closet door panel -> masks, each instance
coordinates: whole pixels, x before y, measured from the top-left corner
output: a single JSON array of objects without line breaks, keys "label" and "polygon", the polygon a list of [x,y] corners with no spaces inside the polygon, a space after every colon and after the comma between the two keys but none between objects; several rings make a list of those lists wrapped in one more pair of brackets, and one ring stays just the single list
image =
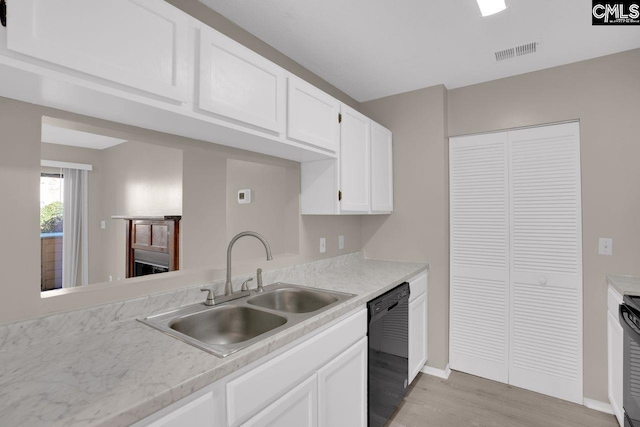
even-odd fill
[{"label": "closet door panel", "polygon": [[508,308],[509,298],[508,275],[508,234],[507,133],[450,138],[450,275],[451,304],[450,309],[450,366],[454,369],[503,382],[508,382]]},{"label": "closet door panel", "polygon": [[510,157],[510,195],[511,251],[510,291],[511,297],[509,382],[514,385],[578,403],[583,402],[582,381],[582,263],[579,128],[578,122],[513,131],[509,131]]}]

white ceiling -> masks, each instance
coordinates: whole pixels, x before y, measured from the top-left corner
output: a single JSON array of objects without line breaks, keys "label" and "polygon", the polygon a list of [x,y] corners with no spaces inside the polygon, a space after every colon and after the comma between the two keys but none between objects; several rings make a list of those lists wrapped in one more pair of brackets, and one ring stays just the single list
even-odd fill
[{"label": "white ceiling", "polygon": [[[451,89],[574,62],[640,47],[640,26],[591,26],[591,2],[584,0],[507,0],[508,10],[482,19],[476,0],[322,0],[318,1],[288,0],[199,0],[359,101],[364,101],[435,85],[442,84]],[[534,41],[541,42],[540,52],[496,64],[495,51]]]},{"label": "white ceiling", "polygon": [[54,126],[49,124],[43,123],[41,136],[42,142],[63,145],[102,150],[126,142],[126,140],[81,131],[72,129]]}]

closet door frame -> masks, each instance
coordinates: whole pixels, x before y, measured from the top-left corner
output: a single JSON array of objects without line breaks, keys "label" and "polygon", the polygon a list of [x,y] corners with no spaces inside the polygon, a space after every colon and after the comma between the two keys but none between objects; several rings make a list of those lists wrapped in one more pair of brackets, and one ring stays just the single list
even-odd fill
[{"label": "closet door frame", "polygon": [[[554,123],[469,135],[451,137],[449,146],[450,210],[450,313],[449,346],[450,363],[451,369],[458,370],[502,382],[529,389],[577,403],[583,404],[584,371],[583,356],[584,347],[583,336],[584,324],[583,305],[584,285],[583,280],[582,213],[580,143],[579,121],[567,121],[569,122]],[[578,296],[576,308],[577,328],[576,338],[578,347],[576,364],[578,386],[572,392],[554,392],[564,385],[560,382],[544,387],[533,387],[526,382],[536,381],[535,374],[514,383],[512,374],[513,348],[513,295],[514,291],[513,276],[513,261],[514,257],[513,236],[513,202],[511,198],[513,181],[512,176],[512,147],[510,135],[515,132],[543,127],[562,126],[560,125],[574,126],[576,130],[577,141],[576,166],[577,187],[576,192],[578,210],[577,221],[577,285]],[[508,211],[507,220],[506,245],[508,253],[506,262],[507,266],[507,308],[506,312],[507,320],[507,367],[505,375],[496,377],[495,370],[480,363],[474,365],[473,360],[465,360],[461,362],[454,352],[454,306],[454,274],[461,269],[454,267],[454,244],[453,240],[454,226],[454,219],[452,189],[452,153],[453,147],[452,140],[466,138],[472,138],[498,134],[503,134],[507,136],[505,164],[507,171],[506,181],[507,193],[507,207]],[[548,280],[551,275],[546,275]]]}]

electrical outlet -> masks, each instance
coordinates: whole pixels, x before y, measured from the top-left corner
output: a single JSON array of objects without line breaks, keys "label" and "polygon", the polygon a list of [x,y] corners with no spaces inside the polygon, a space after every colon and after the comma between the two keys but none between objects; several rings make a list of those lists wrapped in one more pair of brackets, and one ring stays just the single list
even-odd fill
[{"label": "electrical outlet", "polygon": [[325,253],[326,251],[326,238],[322,237],[321,239],[320,237],[320,253]]},{"label": "electrical outlet", "polygon": [[339,235],[338,239],[339,247],[340,250],[344,249],[344,237],[343,235]]},{"label": "electrical outlet", "polygon": [[602,255],[606,255],[611,256],[612,254],[612,245],[613,243],[611,238],[600,238],[599,241],[599,254]]}]

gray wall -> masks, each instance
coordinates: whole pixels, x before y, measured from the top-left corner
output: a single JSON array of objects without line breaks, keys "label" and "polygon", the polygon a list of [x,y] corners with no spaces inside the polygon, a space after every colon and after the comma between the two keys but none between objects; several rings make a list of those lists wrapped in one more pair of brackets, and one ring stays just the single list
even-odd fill
[{"label": "gray wall", "polygon": [[[70,294],[60,298],[40,298],[39,285],[39,258],[32,257],[39,252],[38,221],[38,175],[40,156],[40,122],[43,115],[80,123],[79,129],[89,131],[94,126],[111,131],[112,136],[125,136],[128,140],[132,134],[141,141],[182,148],[189,147],[184,153],[183,228],[183,265],[186,269],[220,265],[225,255],[227,233],[226,228],[226,160],[230,158],[281,166],[286,169],[287,182],[295,182],[300,172],[296,163],[215,145],[117,124],[15,101],[0,98],[0,128],[4,129],[0,142],[0,197],[4,208],[0,214],[0,222],[10,225],[4,233],[4,238],[15,244],[0,246],[0,268],[3,272],[0,287],[4,293],[0,303],[0,324],[59,311],[133,297],[159,291],[141,282],[131,286],[94,287],[91,292]],[[296,186],[288,186],[287,191],[287,207],[285,217],[299,231],[287,234],[286,248],[298,248],[297,255],[274,261],[269,267],[281,266],[319,258],[329,257],[361,249],[360,217],[303,217],[291,213],[299,201],[292,194]],[[170,3],[316,86],[354,108],[359,109],[359,103],[281,53],[196,0],[166,0]],[[319,237],[327,237],[327,252],[321,256],[318,252]],[[251,261],[239,263],[238,272],[249,271],[256,267]],[[337,241],[339,233],[345,236],[345,249],[338,252]],[[178,282],[169,281],[163,282],[164,290],[181,286]]]},{"label": "gray wall", "polygon": [[386,259],[430,262],[428,298],[429,326],[429,365],[443,370],[448,362],[448,247],[449,243],[448,224],[448,151],[446,138],[447,132],[447,89],[443,86],[437,86],[362,103],[362,111],[393,131],[394,201],[394,213],[389,216],[362,217],[362,239],[366,257]]},{"label": "gray wall", "polygon": [[[586,397],[607,402],[607,361],[606,274],[625,274],[640,275],[640,191],[638,185],[640,181],[640,142],[637,125],[640,114],[640,49],[537,72],[449,91],[449,135],[457,135],[576,119],[580,119],[581,146],[583,222],[584,330],[584,393]],[[613,256],[598,256],[598,237],[613,237]]]},{"label": "gray wall", "polygon": [[[640,181],[640,142],[636,128],[640,110],[640,49],[587,61],[448,91],[438,87],[393,96],[364,103],[362,109],[394,132],[395,199],[396,211],[389,218],[362,218],[362,238],[366,256],[395,259],[412,259],[431,262],[429,298],[429,365],[443,369],[448,361],[448,172],[447,147],[442,134],[452,136],[578,119],[581,127],[584,293],[584,396],[607,402],[606,274],[640,275],[640,191],[637,186]],[[612,237],[614,241],[613,257],[597,255],[598,237]],[[444,104],[444,111],[437,111]]]},{"label": "gray wall", "polygon": [[[284,249],[298,247],[297,253],[280,257],[267,265],[263,260],[252,260],[251,248],[239,246],[238,259],[233,272],[240,273],[254,271],[256,267],[274,268],[361,250],[360,217],[300,217],[298,208],[300,170],[299,163],[217,145],[82,116],[7,99],[0,97],[0,122],[3,132],[0,142],[0,197],[4,208],[0,213],[0,222],[7,225],[4,236],[10,244],[0,246],[0,268],[3,272],[0,282],[3,297],[0,301],[0,324],[50,313],[139,296],[163,290],[178,288],[189,284],[178,280],[159,289],[140,282],[99,285],[61,295],[41,297],[39,290],[40,257],[39,252],[39,217],[40,131],[42,116],[47,116],[64,123],[75,122],[76,129],[144,143],[150,143],[183,151],[182,238],[184,268],[223,268],[225,261],[228,238],[227,227],[227,160],[233,160],[269,166],[276,169],[274,187],[286,182],[281,197],[286,199],[285,205],[275,220],[273,208],[264,214],[271,218],[270,224],[288,222],[287,229],[291,230],[278,245]],[[317,244],[319,237],[327,237],[327,252],[320,255]],[[339,234],[345,235],[346,243],[344,250],[338,250],[337,239]],[[257,185],[258,175],[241,184]],[[231,182],[233,189],[239,185]]]}]

